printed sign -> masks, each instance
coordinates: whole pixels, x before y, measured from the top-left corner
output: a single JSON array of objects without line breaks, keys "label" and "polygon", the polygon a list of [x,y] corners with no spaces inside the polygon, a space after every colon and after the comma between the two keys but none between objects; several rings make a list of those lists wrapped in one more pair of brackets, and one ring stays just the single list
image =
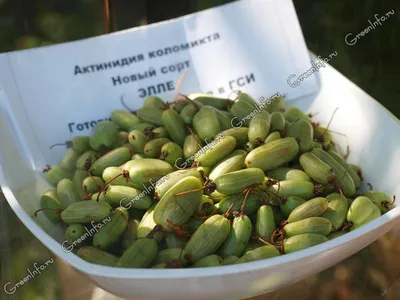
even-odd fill
[{"label": "printed sign", "polygon": [[179,89],[179,93],[204,92],[220,96],[228,96],[234,91],[240,90],[251,94],[256,100],[262,97],[267,98],[277,93],[292,99],[316,92],[318,87],[314,74],[295,89],[287,84],[287,78],[292,74],[301,74],[310,68],[310,59],[292,1],[288,0],[243,0],[172,20],[93,38],[46,47],[9,53],[0,55],[0,84],[7,96],[0,100],[9,102],[6,106],[20,127],[30,128],[34,137],[29,139],[37,144],[33,149],[40,149],[41,155],[48,164],[57,163],[66,149],[50,149],[50,145],[68,140],[75,135],[89,135],[93,126],[101,120],[108,119],[112,110],[122,108],[120,97],[133,109],[139,108],[146,96],[155,95],[172,102],[177,82],[183,71],[188,70]]}]

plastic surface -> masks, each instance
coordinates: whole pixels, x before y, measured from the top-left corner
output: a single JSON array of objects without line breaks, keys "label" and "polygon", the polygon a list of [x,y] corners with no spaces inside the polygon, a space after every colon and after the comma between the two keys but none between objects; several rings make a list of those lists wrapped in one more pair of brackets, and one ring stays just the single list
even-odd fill
[{"label": "plastic surface", "polygon": [[[52,251],[75,268],[88,276],[105,290],[123,297],[169,298],[173,299],[194,297],[200,299],[245,298],[276,289],[326,269],[363,248],[391,229],[400,218],[400,210],[399,206],[369,224],[331,241],[299,252],[270,259],[245,264],[213,268],[160,270],[110,268],[89,264],[73,254],[63,252],[59,243],[48,235],[31,217],[39,202],[39,195],[48,185],[40,172],[33,172],[20,149],[20,143],[17,139],[9,120],[3,108],[1,112],[0,137],[1,143],[0,160],[2,167],[0,181],[6,198],[17,215],[32,232],[38,238]],[[347,135],[350,145],[351,153],[349,161],[362,166],[366,182],[372,183],[374,187],[384,191],[390,195],[400,193],[400,176],[398,171],[400,167],[400,122],[378,103],[328,65],[321,72],[321,92],[314,98],[306,98],[295,100],[293,104],[312,113],[319,113],[314,118],[324,124],[328,122],[334,110],[339,107],[331,126],[332,130]],[[62,230],[51,224],[42,216],[36,221],[48,227],[46,231],[62,240]],[[35,176],[36,182],[20,190],[14,188],[16,182]],[[339,144],[343,150],[347,144],[344,142]]]}]

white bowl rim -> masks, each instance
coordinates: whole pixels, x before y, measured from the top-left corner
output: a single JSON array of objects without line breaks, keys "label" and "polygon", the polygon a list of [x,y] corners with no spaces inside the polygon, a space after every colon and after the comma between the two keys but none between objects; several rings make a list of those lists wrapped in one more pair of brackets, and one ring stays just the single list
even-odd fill
[{"label": "white bowl rim", "polygon": [[312,256],[330,250],[347,243],[400,217],[400,205],[371,222],[357,229],[336,238],[315,246],[289,254],[281,255],[277,257],[235,265],[201,268],[171,269],[127,269],[103,266],[89,263],[72,253],[63,252],[60,244],[51,237],[37,224],[30,217],[20,205],[11,191],[5,184],[5,179],[0,167],[0,181],[3,187],[3,192],[6,198],[10,203],[14,211],[27,228],[36,236],[41,236],[42,242],[62,259],[70,264],[75,268],[85,273],[102,277],[123,278],[148,279],[167,279],[194,278],[225,275],[241,273],[259,270],[269,267],[274,267],[296,261],[296,260]]}]

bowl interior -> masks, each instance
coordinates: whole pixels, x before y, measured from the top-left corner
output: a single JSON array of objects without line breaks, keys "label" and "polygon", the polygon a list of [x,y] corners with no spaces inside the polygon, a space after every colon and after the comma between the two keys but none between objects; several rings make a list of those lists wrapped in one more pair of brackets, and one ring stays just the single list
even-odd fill
[{"label": "bowl interior", "polygon": [[[338,107],[330,126],[341,153],[345,152],[348,144],[350,148],[349,162],[362,166],[365,179],[363,189],[368,181],[375,188],[381,190],[391,195],[400,194],[400,134],[400,122],[378,103],[350,82],[334,69],[329,66],[322,71],[321,82],[321,89],[318,95],[288,101],[288,105],[293,105],[313,114],[313,119],[322,124],[328,124],[334,112]],[[19,137],[30,138],[19,131],[11,115],[3,106],[0,110],[0,182],[6,197],[12,207],[19,217],[36,236],[57,255],[68,261],[78,261],[62,251],[61,246],[54,241],[62,242],[64,238],[64,231],[61,227],[49,222],[43,214],[39,214],[37,218],[32,218],[33,214],[40,206],[39,196],[46,190],[52,188],[45,179],[41,169],[35,168],[35,158],[41,154],[26,146],[25,141]],[[86,270],[90,272],[93,268]],[[400,215],[397,211],[396,216]]]}]

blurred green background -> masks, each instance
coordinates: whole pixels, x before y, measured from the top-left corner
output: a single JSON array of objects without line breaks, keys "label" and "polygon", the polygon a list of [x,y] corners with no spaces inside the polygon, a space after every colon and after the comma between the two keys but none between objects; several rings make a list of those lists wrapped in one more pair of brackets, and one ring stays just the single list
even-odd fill
[{"label": "blurred green background", "polygon": [[[400,9],[400,0],[294,0],[298,15],[309,49],[318,55],[325,57],[336,50],[340,54],[329,63],[385,106],[396,116],[400,118],[400,84],[397,85],[400,47],[399,31]],[[231,2],[231,0],[90,0],[0,0],[0,52],[4,52],[85,38],[105,33],[160,21]],[[392,10],[396,11],[393,15],[362,38],[353,46],[346,44],[345,37],[349,32],[354,36],[369,25],[368,20],[374,21],[374,14],[381,16]]]}]

